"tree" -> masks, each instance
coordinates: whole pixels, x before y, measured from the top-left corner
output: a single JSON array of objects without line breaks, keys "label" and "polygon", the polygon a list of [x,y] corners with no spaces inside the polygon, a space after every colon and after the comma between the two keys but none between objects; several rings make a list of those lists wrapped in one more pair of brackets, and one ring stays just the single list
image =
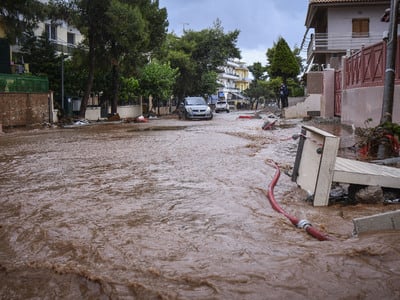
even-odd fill
[{"label": "tree", "polygon": [[181,99],[186,95],[190,94],[193,89],[194,82],[193,80],[196,76],[197,62],[192,59],[191,54],[196,46],[194,42],[190,42],[179,38],[174,34],[168,34],[163,46],[157,54],[158,60],[164,62],[169,62],[172,67],[178,69],[179,73],[174,86],[173,91],[174,95]]},{"label": "tree", "polygon": [[300,72],[300,66],[294,54],[290,49],[286,41],[281,37],[280,37],[274,45],[274,47],[267,50],[267,55],[269,64],[268,69],[269,76],[273,78],[278,77],[282,77],[285,83],[288,78],[295,78]]},{"label": "tree", "polygon": [[139,84],[139,80],[133,77],[129,77],[129,78],[122,77],[121,80],[120,96],[119,97],[124,103],[129,104],[133,99],[139,95],[139,91],[140,89]]},{"label": "tree", "polygon": [[239,31],[235,30],[226,34],[218,19],[211,28],[198,31],[189,30],[185,31],[181,39],[171,34],[166,41],[167,45],[164,45],[165,52],[168,53],[165,57],[170,60],[172,68],[179,68],[180,74],[174,89],[177,97],[181,99],[189,95],[199,95],[212,94],[216,92],[217,88],[216,78],[219,71],[218,68],[224,65],[229,58],[240,58],[240,52],[236,45]]},{"label": "tree", "polygon": [[47,10],[46,5],[37,0],[2,0],[0,11],[0,17],[6,36],[8,40],[11,44],[15,44],[17,38],[21,38],[25,32],[29,32],[36,28],[38,22],[44,19],[46,15]]},{"label": "tree", "polygon": [[65,2],[61,0],[56,0],[59,15],[63,15],[63,20],[70,20],[86,38],[88,50],[88,73],[85,91],[81,106],[80,116],[84,117],[89,96],[93,86],[95,72],[96,68],[107,67],[111,75],[111,83],[112,112],[116,114],[121,77],[129,77],[135,74],[137,68],[146,63],[148,57],[155,48],[164,40],[168,24],[166,9],[159,9],[159,0],[77,0]]},{"label": "tree", "polygon": [[86,44],[88,49],[87,70],[87,77],[85,80],[85,87],[80,109],[80,117],[83,118],[85,117],[86,108],[92,89],[95,73],[96,59],[103,51],[105,45],[103,35],[108,25],[104,17],[109,5],[109,0],[78,0],[65,2],[61,0],[56,0],[54,3],[54,10],[58,12],[58,17],[65,20],[70,20],[71,24],[75,25],[80,32],[86,37]]},{"label": "tree", "polygon": [[254,79],[253,82],[255,82],[259,80],[264,80],[266,77],[265,73],[267,70],[267,68],[262,66],[263,65],[259,62],[256,62],[252,64],[254,65],[248,67],[249,71],[253,74]]},{"label": "tree", "polygon": [[25,62],[29,63],[29,72],[37,76],[47,76],[49,83],[49,89],[54,91],[55,93],[59,93],[60,89],[61,67],[61,57],[57,55],[55,45],[49,41],[45,34],[37,38],[32,31],[30,31],[25,33],[25,38],[23,39],[23,43],[20,54]]},{"label": "tree", "polygon": [[155,60],[148,64],[143,68],[139,81],[140,87],[144,96],[152,96],[156,101],[158,109],[159,108],[161,99],[162,100],[168,99],[172,94],[173,86],[175,83],[178,73],[178,69],[171,68],[171,66],[167,63],[160,63]]},{"label": "tree", "polygon": [[113,96],[111,109],[111,113],[115,114],[117,110],[119,88],[120,76],[120,65],[122,64],[124,56],[130,52],[136,54],[141,51],[139,49],[148,43],[149,36],[145,30],[146,24],[139,7],[125,3],[116,0],[112,0],[109,8],[106,13],[106,17],[108,21],[109,25],[106,32],[106,40],[108,44],[107,51],[111,63],[112,73],[112,92]]},{"label": "tree", "polygon": [[249,88],[245,92],[246,96],[253,100],[259,101],[261,97],[265,99],[275,98],[275,94],[269,83],[266,79],[267,75],[266,76],[267,67],[262,66],[261,62],[257,62],[250,66],[249,65],[249,70],[253,75],[254,78],[250,84]]}]

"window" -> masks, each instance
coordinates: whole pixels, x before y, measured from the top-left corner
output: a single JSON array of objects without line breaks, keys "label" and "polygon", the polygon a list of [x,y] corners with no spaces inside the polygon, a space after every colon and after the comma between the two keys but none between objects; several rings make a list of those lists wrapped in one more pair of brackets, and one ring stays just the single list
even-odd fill
[{"label": "window", "polygon": [[50,24],[46,24],[45,27],[46,35],[49,40],[57,40],[57,27],[54,25]]},{"label": "window", "polygon": [[67,43],[73,45],[75,44],[75,34],[68,32],[67,35]]},{"label": "window", "polygon": [[369,37],[369,19],[353,19],[352,22],[352,34],[353,38],[360,37]]}]

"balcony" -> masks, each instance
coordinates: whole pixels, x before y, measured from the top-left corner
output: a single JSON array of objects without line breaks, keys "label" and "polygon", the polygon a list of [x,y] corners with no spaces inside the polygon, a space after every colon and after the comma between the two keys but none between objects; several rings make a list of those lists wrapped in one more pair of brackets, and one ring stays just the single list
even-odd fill
[{"label": "balcony", "polygon": [[316,34],[311,34],[310,41],[307,52],[307,60],[309,63],[316,54],[337,53],[345,53],[349,51],[359,50],[364,46],[368,46],[382,41],[383,35],[382,33],[371,33],[369,34],[356,36],[355,34],[351,33],[342,34],[322,33],[314,33]]}]

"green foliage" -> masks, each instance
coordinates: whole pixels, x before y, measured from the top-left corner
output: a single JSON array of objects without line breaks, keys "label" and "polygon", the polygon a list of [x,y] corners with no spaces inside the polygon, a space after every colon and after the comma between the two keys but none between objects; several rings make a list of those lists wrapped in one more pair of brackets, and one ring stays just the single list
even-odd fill
[{"label": "green foliage", "polygon": [[7,82],[6,80],[1,78],[0,81],[0,92],[5,92],[7,86]]},{"label": "green foliage", "polygon": [[254,77],[254,81],[263,80],[264,80],[266,76],[265,75],[266,70],[267,72],[267,68],[262,66],[263,65],[259,62],[256,62],[252,64],[254,65],[248,67],[250,72],[252,73]]},{"label": "green foliage", "polygon": [[198,31],[188,30],[184,32],[183,36],[179,38],[172,34],[168,35],[161,52],[163,56],[158,58],[164,61],[170,61],[172,67],[179,69],[180,76],[177,78],[177,82],[174,88],[174,94],[181,99],[185,96],[192,95],[197,95],[212,94],[216,92],[217,86],[216,82],[211,82],[215,77],[218,72],[218,67],[224,65],[229,58],[240,58],[240,52],[236,45],[239,31],[237,30],[225,33],[218,19],[211,28]]},{"label": "green foliage", "polygon": [[110,50],[112,58],[119,60],[122,56],[129,52],[137,53],[142,48],[149,42],[149,35],[146,29],[146,22],[138,6],[126,3],[116,0],[111,0],[109,8],[105,13],[105,17],[109,25],[107,28],[107,37],[111,47]]},{"label": "green foliage", "polygon": [[37,37],[31,32],[27,32],[21,49],[21,54],[24,58],[24,62],[29,64],[29,70],[32,75],[39,76],[47,76],[49,83],[49,89],[54,91],[56,97],[59,97],[61,89],[61,57],[57,56],[55,45],[48,40],[44,32],[42,36]]},{"label": "green foliage", "polygon": [[[299,74],[302,63],[302,59],[299,54],[301,49],[295,48],[292,52],[285,40],[281,36],[272,48],[267,49],[266,56],[267,54],[267,66],[263,67],[260,63],[256,63],[248,69],[253,73],[254,79],[249,88],[245,93],[251,97],[279,98],[279,88],[282,82],[286,83],[288,87],[290,96],[304,96],[304,89],[298,81],[297,76]],[[269,74],[267,84],[262,88],[258,87],[260,81],[266,80],[265,72]]]},{"label": "green foliage", "polygon": [[268,72],[271,77],[282,77],[285,82],[289,78],[295,78],[300,72],[300,66],[298,61],[293,53],[290,49],[286,41],[281,37],[275,45],[274,43],[274,48],[268,50],[267,53],[269,63]]},{"label": "green foliage", "polygon": [[[218,78],[218,74],[214,71],[211,71],[207,72],[202,74],[202,75],[200,88],[202,92],[201,96],[202,95],[207,96],[207,95],[211,95],[215,93],[218,87],[217,78]],[[205,97],[206,99],[209,97]]]},{"label": "green foliage", "polygon": [[37,27],[38,22],[46,17],[47,10],[47,6],[40,1],[36,0],[27,0],[23,1],[11,0],[2,0],[0,12],[0,18],[2,23],[2,27],[5,32],[7,38],[11,44],[15,44],[16,38],[22,38],[24,33],[27,31],[31,31]]},{"label": "green foliage", "polygon": [[291,78],[290,77],[287,81],[287,86],[289,90],[289,95],[292,97],[300,97],[304,96],[304,89],[298,82],[298,81]]},{"label": "green foliage", "polygon": [[[59,12],[64,12],[65,18],[69,18],[73,24],[85,35],[88,48],[87,74],[84,100],[88,98],[88,94],[92,89],[93,84],[96,84],[95,73],[100,74],[100,82],[103,82],[108,86],[104,86],[105,92],[112,101],[112,113],[116,113],[121,77],[128,77],[137,76],[139,68],[147,62],[149,56],[161,44],[165,37],[168,24],[166,9],[159,9],[159,2],[152,0],[78,0],[66,2],[57,0],[60,4]],[[84,114],[86,102],[82,101],[81,115]],[[111,84],[107,84],[106,77]]]},{"label": "green foliage", "polygon": [[269,82],[262,80],[256,80],[258,81],[254,81],[250,84],[250,88],[245,91],[246,96],[250,98],[251,99],[261,99],[259,98],[268,99],[274,98],[274,95],[271,89],[270,84]]},{"label": "green foliage", "polygon": [[154,61],[145,66],[142,71],[139,81],[141,92],[146,96],[153,96],[153,98],[159,101],[160,100],[168,99],[172,94],[172,89],[178,75],[178,69],[173,68],[167,63],[161,63]]},{"label": "green foliage", "polygon": [[182,39],[190,42],[194,42],[196,46],[191,54],[192,58],[193,59],[198,62],[198,67],[202,73],[203,72],[214,70],[216,71],[218,67],[224,64],[228,58],[240,58],[240,53],[236,45],[239,31],[237,30],[225,34],[221,23],[218,19],[212,28],[203,30],[198,32],[192,31],[193,30],[186,31]]},{"label": "green foliage", "polygon": [[127,78],[123,77],[121,78],[120,97],[119,95],[120,102],[128,104],[128,103],[132,103],[132,102],[139,94],[139,82],[136,78],[132,77]]}]

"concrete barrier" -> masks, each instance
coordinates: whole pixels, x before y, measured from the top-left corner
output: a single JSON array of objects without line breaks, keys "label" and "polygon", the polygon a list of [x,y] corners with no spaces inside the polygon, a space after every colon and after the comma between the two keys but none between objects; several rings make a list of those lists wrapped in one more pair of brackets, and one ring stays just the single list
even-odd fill
[{"label": "concrete barrier", "polygon": [[353,219],[354,227],[354,234],[359,235],[357,234],[376,232],[380,231],[395,230],[400,230],[400,210],[388,212],[370,216],[358,218]]}]

